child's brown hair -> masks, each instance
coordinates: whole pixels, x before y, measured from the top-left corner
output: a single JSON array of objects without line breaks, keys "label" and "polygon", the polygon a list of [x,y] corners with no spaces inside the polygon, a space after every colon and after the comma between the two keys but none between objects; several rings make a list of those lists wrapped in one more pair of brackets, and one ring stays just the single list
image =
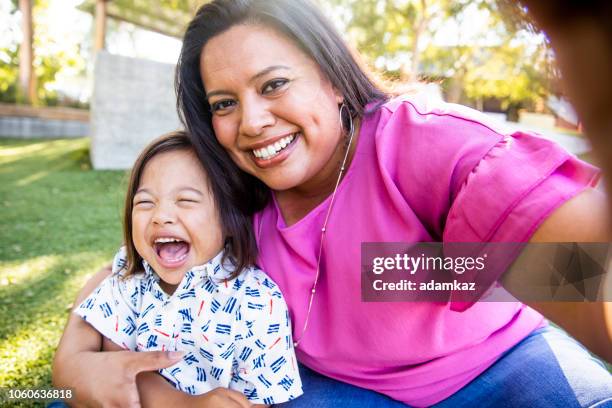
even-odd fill
[{"label": "child's brown hair", "polygon": [[[257,251],[252,229],[251,219],[232,204],[233,198],[226,195],[231,194],[218,177],[211,177],[211,173],[219,175],[218,163],[205,162],[199,160],[207,177],[208,186],[211,192],[220,220],[224,242],[224,254],[222,264],[229,260],[235,269],[227,279],[232,279],[239,275],[244,268],[254,264],[256,260]],[[134,246],[132,234],[132,222],[133,200],[139,186],[143,172],[148,162],[158,154],[179,150],[191,151],[198,156],[193,145],[185,131],[176,131],[164,135],[154,140],[144,149],[136,160],[131,172],[129,179],[125,202],[123,218],[123,234],[127,255],[127,271],[125,276],[129,276],[143,269],[142,258]]]}]

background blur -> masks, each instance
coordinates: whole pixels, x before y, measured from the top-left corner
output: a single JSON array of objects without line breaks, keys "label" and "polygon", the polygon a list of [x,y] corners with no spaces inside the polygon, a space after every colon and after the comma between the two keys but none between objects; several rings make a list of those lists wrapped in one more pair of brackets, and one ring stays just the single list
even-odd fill
[{"label": "background blur", "polygon": [[[126,169],[130,167],[135,155],[150,139],[180,126],[174,109],[173,68],[179,54],[183,29],[202,0],[0,0],[0,237],[0,387],[50,386],[50,363],[75,292],[93,272],[108,261],[121,242],[120,216]],[[321,7],[376,74],[399,89],[416,87],[434,97],[471,106],[504,123],[510,129],[527,128],[554,140],[581,157],[590,161],[590,147],[581,134],[581,127],[561,87],[547,39],[524,21],[524,10],[511,1],[475,0],[318,0]]]}]

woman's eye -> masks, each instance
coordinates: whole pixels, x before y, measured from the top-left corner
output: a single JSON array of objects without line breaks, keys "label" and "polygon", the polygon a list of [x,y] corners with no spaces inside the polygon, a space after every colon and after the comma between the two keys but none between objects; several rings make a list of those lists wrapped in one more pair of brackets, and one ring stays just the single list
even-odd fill
[{"label": "woman's eye", "polygon": [[268,82],[263,86],[262,91],[263,94],[268,94],[277,90],[282,87],[290,81],[286,79],[275,79]]},{"label": "woman's eye", "polygon": [[211,104],[211,111],[214,113],[222,113],[230,108],[235,105],[235,101],[231,100],[220,100],[222,101],[215,102]]}]

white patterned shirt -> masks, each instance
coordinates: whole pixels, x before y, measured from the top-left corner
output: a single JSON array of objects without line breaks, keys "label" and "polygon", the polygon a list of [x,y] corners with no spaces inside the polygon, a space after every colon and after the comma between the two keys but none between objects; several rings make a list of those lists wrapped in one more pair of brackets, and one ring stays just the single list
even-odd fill
[{"label": "white patterned shirt", "polygon": [[134,351],[182,351],[186,353],[181,361],[159,372],[178,389],[193,395],[205,393],[220,386],[242,392],[252,403],[276,404],[292,400],[303,393],[293,346],[291,327],[287,306],[276,284],[260,269],[253,267],[246,268],[237,278],[224,282],[230,272],[221,265],[222,252],[204,265],[190,269],[171,297],[159,287],[159,277],[144,260],[144,271],[124,279],[127,264],[125,248],[121,248],[113,262],[112,272],[74,312],[79,315],[103,335],[121,347]]}]

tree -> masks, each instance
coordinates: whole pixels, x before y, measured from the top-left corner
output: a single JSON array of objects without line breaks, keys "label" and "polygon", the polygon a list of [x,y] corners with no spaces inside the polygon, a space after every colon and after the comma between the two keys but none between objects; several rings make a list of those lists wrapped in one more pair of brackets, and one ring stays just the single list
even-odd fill
[{"label": "tree", "polygon": [[[349,11],[344,14],[346,29],[351,40],[376,68],[382,71],[388,76],[405,80],[427,77],[441,81],[450,101],[477,104],[489,97],[501,100],[503,109],[522,103],[533,103],[547,94],[551,75],[551,55],[542,40],[537,41],[523,27],[508,19],[496,0],[459,0],[455,1],[437,0],[326,0],[335,7],[346,7]],[[448,27],[455,27],[454,38],[440,38],[440,33],[448,32]],[[477,19],[478,30],[472,30]]]},{"label": "tree", "polygon": [[32,43],[33,39],[32,0],[19,0],[19,8],[21,16],[22,41],[19,47],[19,80],[17,96],[17,100],[29,104],[36,104],[38,100],[36,90],[36,78],[33,69],[33,47]]},{"label": "tree", "polygon": [[[23,16],[23,8],[31,8],[32,20],[35,24],[34,34],[29,48],[25,41],[17,42],[18,36],[13,34],[15,30],[20,31],[20,26],[4,27],[4,31],[10,34],[11,40],[6,41],[0,48],[0,102],[14,102],[50,105],[58,104],[58,94],[53,85],[59,73],[68,71],[72,74],[83,75],[85,71],[85,63],[78,40],[74,38],[57,38],[52,35],[47,24],[50,5],[49,0],[12,0],[8,18],[12,23],[16,18],[10,16]],[[21,18],[19,23],[23,23],[27,19]],[[80,105],[73,101],[71,104]]]}]

